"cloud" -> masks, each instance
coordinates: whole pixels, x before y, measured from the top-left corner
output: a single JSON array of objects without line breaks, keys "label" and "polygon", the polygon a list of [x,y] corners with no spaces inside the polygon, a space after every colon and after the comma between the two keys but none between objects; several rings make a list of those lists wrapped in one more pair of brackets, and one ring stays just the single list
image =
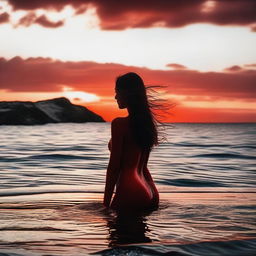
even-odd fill
[{"label": "cloud", "polygon": [[58,10],[62,9],[65,5],[70,4],[72,3],[70,2],[78,3],[78,2],[82,3],[84,1],[70,0],[47,0],[42,1],[40,0],[27,0],[23,1],[17,0],[8,0],[9,4],[11,4],[14,10],[21,10],[19,9],[26,10],[33,10],[42,8],[45,9],[53,9]]},{"label": "cloud", "polygon": [[64,22],[62,21],[53,22],[49,20],[48,19],[45,15],[43,15],[39,16],[37,19],[36,17],[35,23],[39,24],[45,27],[52,28],[56,28],[64,25]]},{"label": "cloud", "polygon": [[172,1],[160,0],[156,1],[150,0],[135,0],[125,1],[107,0],[109,1],[101,0],[28,0],[24,1],[16,0],[8,0],[15,10],[21,9],[26,10],[34,10],[39,8],[60,10],[66,5],[71,5],[78,10],[77,15],[86,10],[86,6],[92,5],[96,8],[96,12],[100,19],[100,24],[102,29],[122,30],[128,28],[142,28],[158,26],[169,27],[180,27],[195,23],[211,23],[219,25],[242,25],[251,26],[253,31],[256,21],[255,13],[256,5],[256,0],[192,0],[188,1],[186,0]]},{"label": "cloud", "polygon": [[28,13],[20,19],[18,25],[27,26],[25,27],[32,25],[30,24],[34,24],[33,23],[36,18],[36,14],[34,12],[30,12]]},{"label": "cloud", "polygon": [[4,12],[5,13],[0,14],[0,24],[3,23],[5,23],[9,21],[9,17],[10,17],[8,13]]},{"label": "cloud", "polygon": [[225,71],[232,72],[236,72],[244,70],[243,69],[243,68],[237,65],[233,65],[235,66],[232,66],[228,68],[225,69]]},{"label": "cloud", "polygon": [[36,15],[34,12],[30,12],[28,13],[20,19],[17,25],[20,26],[20,25],[28,27],[29,26],[33,24],[38,24],[45,27],[52,28],[56,28],[64,25],[64,22],[62,21],[53,22],[48,19],[45,15],[42,15],[38,17]]},{"label": "cloud", "polygon": [[167,64],[166,67],[169,67],[175,69],[179,69],[177,70],[182,69],[186,69],[187,67],[183,65],[175,63],[169,63],[171,64]]},{"label": "cloud", "polygon": [[54,60],[50,58],[32,58],[24,59],[17,57],[8,60],[0,57],[0,89],[4,89],[15,92],[59,92],[65,87],[70,87],[74,90],[83,91],[96,94],[100,96],[113,96],[115,79],[117,76],[126,72],[136,72],[144,78],[146,84],[161,84],[167,86],[167,93],[178,95],[212,97],[216,99],[228,99],[255,100],[256,90],[256,70],[243,70],[239,72],[200,72],[193,70],[153,70],[144,68],[111,63],[98,63],[90,61],[82,61],[78,62]]},{"label": "cloud", "polygon": [[243,67],[236,65],[232,66],[224,69],[224,71],[231,72],[242,72],[240,71],[247,72],[252,72],[250,71],[254,72],[256,67],[256,64],[246,64],[242,66]]},{"label": "cloud", "polygon": [[254,64],[248,64],[244,65],[245,67],[252,68],[256,68],[256,63],[252,63]]},{"label": "cloud", "polygon": [[251,31],[254,32],[256,32],[256,24],[253,24],[251,27]]}]

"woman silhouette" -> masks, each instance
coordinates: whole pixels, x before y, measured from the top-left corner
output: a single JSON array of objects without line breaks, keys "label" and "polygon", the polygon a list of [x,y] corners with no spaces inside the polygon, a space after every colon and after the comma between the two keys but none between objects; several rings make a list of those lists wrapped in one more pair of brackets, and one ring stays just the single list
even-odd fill
[{"label": "woman silhouette", "polygon": [[[117,78],[115,90],[116,94],[115,98],[120,109],[127,108],[129,115],[123,118],[119,117],[114,119],[111,124],[111,138],[108,145],[111,152],[107,170],[104,197],[104,205],[118,211],[136,211],[156,209],[159,203],[159,195],[155,185],[148,169],[147,164],[150,152],[153,146],[158,144],[158,135],[156,123],[148,100],[144,83],[140,76],[135,73],[127,73]],[[111,200],[115,185],[116,189],[115,195],[111,203]]]}]

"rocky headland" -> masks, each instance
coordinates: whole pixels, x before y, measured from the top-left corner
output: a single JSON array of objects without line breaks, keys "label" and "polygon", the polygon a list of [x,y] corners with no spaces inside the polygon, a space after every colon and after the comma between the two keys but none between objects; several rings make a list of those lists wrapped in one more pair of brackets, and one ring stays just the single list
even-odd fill
[{"label": "rocky headland", "polygon": [[105,120],[100,116],[91,111],[85,107],[79,105],[75,105],[70,102],[67,98],[63,97],[35,102],[11,101],[0,101],[0,125],[37,125],[51,123],[62,123],[71,122],[75,123],[94,122],[105,122]]}]

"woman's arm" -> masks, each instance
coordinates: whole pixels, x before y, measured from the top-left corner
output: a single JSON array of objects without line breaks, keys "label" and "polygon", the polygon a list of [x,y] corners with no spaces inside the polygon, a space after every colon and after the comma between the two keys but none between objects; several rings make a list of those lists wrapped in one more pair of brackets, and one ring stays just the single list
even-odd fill
[{"label": "woman's arm", "polygon": [[144,174],[144,176],[148,183],[151,188],[151,190],[153,194],[153,201],[154,201],[153,203],[156,207],[159,203],[159,194],[154,182],[150,173],[147,167],[145,167],[143,172]]},{"label": "woman's arm", "polygon": [[151,190],[153,194],[154,201],[153,203],[156,207],[159,203],[159,194],[152,177],[147,167],[148,160],[149,156],[149,151],[146,157],[146,160],[145,165],[143,169],[143,173],[146,180],[151,188]]},{"label": "woman's arm", "polygon": [[113,193],[117,180],[119,176],[120,170],[122,153],[123,145],[123,128],[121,125],[121,118],[117,118],[112,121],[111,126],[111,132],[112,144],[110,158],[107,170],[105,188],[104,196],[104,200],[103,204],[107,207],[109,207]]}]

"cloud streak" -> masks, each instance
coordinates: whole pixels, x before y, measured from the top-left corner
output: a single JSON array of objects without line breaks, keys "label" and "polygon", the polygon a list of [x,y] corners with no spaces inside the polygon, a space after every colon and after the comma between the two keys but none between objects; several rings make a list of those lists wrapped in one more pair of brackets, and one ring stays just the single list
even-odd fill
[{"label": "cloud streak", "polygon": [[113,94],[115,77],[126,72],[134,71],[140,74],[145,80],[146,84],[159,84],[166,85],[170,94],[180,95],[210,97],[213,99],[231,99],[255,100],[256,90],[256,70],[241,68],[239,72],[200,72],[193,70],[153,70],[144,68],[111,63],[107,63],[103,64],[90,61],[82,61],[78,62],[54,60],[50,58],[32,58],[24,59],[17,57],[8,60],[0,57],[0,89],[4,89],[16,92],[56,92],[61,91],[63,87],[70,87],[76,90],[86,91],[92,93],[96,93],[97,95],[108,96]]},{"label": "cloud streak", "polygon": [[80,14],[91,6],[95,6],[97,14],[100,20],[100,25],[102,29],[109,30],[121,30],[129,28],[145,28],[157,26],[168,27],[180,27],[195,23],[210,23],[220,25],[232,25],[251,26],[254,32],[256,20],[255,12],[256,6],[256,0],[188,0],[171,1],[161,0],[156,1],[150,0],[143,0],[139,1],[135,0],[125,1],[107,0],[109,1],[99,0],[46,0],[42,1],[38,0],[28,0],[24,1],[14,0],[9,0],[9,2],[15,10],[25,10],[29,11],[39,9],[44,9],[48,10],[53,9],[59,11],[67,5],[71,5],[77,10],[77,14]]},{"label": "cloud streak", "polygon": [[25,26],[27,27],[33,24],[38,24],[45,27],[50,28],[56,28],[64,25],[64,21],[61,20],[61,21],[54,22],[49,20],[45,15],[40,15],[38,18],[34,12],[30,12],[24,16],[20,19],[18,24],[15,26]]},{"label": "cloud streak", "polygon": [[167,64],[166,67],[169,67],[173,69],[179,69],[177,70],[181,69],[183,69],[181,70],[188,68],[185,66],[180,64],[174,63],[169,63],[171,64]]}]

